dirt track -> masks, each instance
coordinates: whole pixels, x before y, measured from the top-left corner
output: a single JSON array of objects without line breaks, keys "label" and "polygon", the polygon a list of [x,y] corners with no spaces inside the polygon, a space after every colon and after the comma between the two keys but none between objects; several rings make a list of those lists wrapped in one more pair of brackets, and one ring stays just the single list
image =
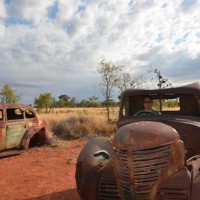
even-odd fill
[{"label": "dirt track", "polygon": [[33,148],[20,155],[8,158],[0,159],[0,199],[3,200],[49,200],[80,200],[77,193],[76,189],[75,176],[75,168],[77,157],[84,145],[88,141],[84,140],[75,140],[77,141],[64,142],[56,147],[51,147]]}]

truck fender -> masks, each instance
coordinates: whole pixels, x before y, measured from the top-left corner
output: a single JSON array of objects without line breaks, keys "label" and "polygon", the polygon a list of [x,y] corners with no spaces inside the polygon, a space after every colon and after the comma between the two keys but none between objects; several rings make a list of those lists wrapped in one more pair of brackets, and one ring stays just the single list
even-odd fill
[{"label": "truck fender", "polygon": [[189,170],[190,168],[191,174],[191,182],[192,180],[191,187],[191,200],[199,200],[200,196],[200,155],[196,155],[198,156],[194,156],[189,159],[188,159],[187,163]]},{"label": "truck fender", "polygon": [[110,141],[98,138],[93,138],[86,144],[80,153],[78,158],[77,161],[76,170],[76,174],[75,174],[78,193],[82,200],[97,200],[97,187],[99,178],[102,173],[105,166],[109,163],[112,156],[112,146],[110,142]]}]

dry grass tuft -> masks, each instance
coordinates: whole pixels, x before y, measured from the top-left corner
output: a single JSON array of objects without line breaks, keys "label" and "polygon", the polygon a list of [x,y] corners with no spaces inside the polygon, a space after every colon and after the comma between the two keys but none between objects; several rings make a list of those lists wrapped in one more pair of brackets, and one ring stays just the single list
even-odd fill
[{"label": "dry grass tuft", "polygon": [[93,136],[111,136],[114,132],[116,129],[114,125],[107,122],[102,118],[94,116],[88,115],[89,116],[80,115],[78,116],[74,116],[70,117],[67,119],[62,120],[54,127],[53,131],[55,134],[63,136],[67,138],[71,138],[75,139],[84,137]]},{"label": "dry grass tuft", "polygon": [[[56,110],[52,113],[48,114],[41,113],[40,116],[43,118],[47,119],[51,128],[55,135],[70,139],[75,139],[84,137],[95,136],[103,136],[108,137],[113,135],[116,131],[116,123],[111,123],[107,121],[105,109],[103,108],[79,108],[81,109],[75,108],[71,108],[69,109],[64,109]],[[117,116],[118,110],[116,109],[112,109],[114,110],[111,110],[112,121],[117,121]]]}]

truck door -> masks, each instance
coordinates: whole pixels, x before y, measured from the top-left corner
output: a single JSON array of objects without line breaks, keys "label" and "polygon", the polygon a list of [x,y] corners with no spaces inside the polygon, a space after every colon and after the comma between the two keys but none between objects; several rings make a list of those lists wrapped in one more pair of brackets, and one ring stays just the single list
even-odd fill
[{"label": "truck door", "polygon": [[27,129],[27,125],[24,119],[23,110],[19,108],[8,108],[7,111],[7,116],[6,133],[6,148],[8,149],[20,146],[23,136]]}]

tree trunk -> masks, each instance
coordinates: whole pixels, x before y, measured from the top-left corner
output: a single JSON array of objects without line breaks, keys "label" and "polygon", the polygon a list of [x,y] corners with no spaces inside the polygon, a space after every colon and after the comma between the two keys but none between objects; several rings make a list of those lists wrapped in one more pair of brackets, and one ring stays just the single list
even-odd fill
[{"label": "tree trunk", "polygon": [[107,108],[107,118],[109,122],[110,120],[110,112],[109,107],[110,107],[109,103],[109,99],[108,96],[106,100]]},{"label": "tree trunk", "polygon": [[110,113],[109,110],[110,112],[109,108],[109,104],[107,104],[107,118],[109,122],[110,120]]}]

